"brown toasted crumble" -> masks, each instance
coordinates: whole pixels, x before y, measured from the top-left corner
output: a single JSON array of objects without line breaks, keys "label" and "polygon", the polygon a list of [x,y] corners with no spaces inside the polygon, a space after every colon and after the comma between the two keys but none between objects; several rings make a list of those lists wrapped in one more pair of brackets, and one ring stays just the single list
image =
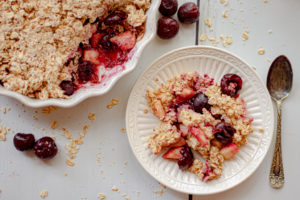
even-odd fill
[{"label": "brown toasted crumble", "polygon": [[106,195],[102,193],[98,193],[98,198],[101,199],[105,199]]},{"label": "brown toasted crumble", "polygon": [[260,133],[264,133],[264,129],[260,128],[259,131]]},{"label": "brown toasted crumble", "polygon": [[95,119],[96,114],[92,112],[90,114],[89,112],[88,118],[90,121],[94,121]]},{"label": "brown toasted crumble", "polygon": [[66,159],[66,164],[68,164],[70,166],[74,166],[75,164],[72,160],[68,159]]},{"label": "brown toasted crumble", "polygon": [[118,191],[120,190],[116,187],[118,186],[113,186],[112,189],[112,191]]},{"label": "brown toasted crumble", "polygon": [[147,114],[149,112],[148,109],[144,109],[144,114]]},{"label": "brown toasted crumble", "polygon": [[259,56],[260,55],[264,55],[265,54],[265,50],[263,48],[259,48],[258,51]]},{"label": "brown toasted crumble", "polygon": [[125,128],[121,128],[120,132],[121,131],[123,133],[125,133],[126,129],[125,131]]},{"label": "brown toasted crumble", "polygon": [[40,194],[40,197],[44,199],[45,198],[48,196],[48,190],[42,190]]},{"label": "brown toasted crumble", "polygon": [[57,121],[54,120],[51,124],[51,129],[55,130],[56,129],[58,125]]}]

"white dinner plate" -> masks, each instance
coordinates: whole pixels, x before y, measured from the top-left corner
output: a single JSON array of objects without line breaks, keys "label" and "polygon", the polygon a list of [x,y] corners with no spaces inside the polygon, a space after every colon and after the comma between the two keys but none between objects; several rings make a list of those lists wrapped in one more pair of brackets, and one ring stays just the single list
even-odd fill
[{"label": "white dinner plate", "polygon": [[[129,142],[136,157],[145,170],[152,176],[160,182],[168,187],[181,192],[200,195],[201,194],[212,194],[227,190],[237,185],[246,179],[258,168],[265,156],[270,146],[273,134],[274,118],[272,103],[268,92],[263,82],[257,73],[247,64],[242,60],[231,53],[217,48],[201,46],[194,46],[175,50],[160,57],[140,76],[132,90],[128,102],[126,114],[126,125]],[[224,162],[224,168],[222,176],[215,180],[206,183],[201,181],[196,175],[186,171],[181,171],[178,167],[176,162],[169,161],[164,159],[160,156],[154,155],[148,147],[147,142],[148,138],[153,134],[153,128],[159,124],[159,120],[152,114],[151,109],[147,106],[146,93],[147,89],[152,90],[161,86],[160,84],[183,72],[193,72],[198,71],[202,75],[207,74],[219,82],[224,74],[229,73],[235,73],[242,77],[243,83],[243,87],[239,94],[245,101],[249,117],[254,119],[252,126],[254,132],[249,135],[247,144],[241,147],[239,152],[232,160]],[[147,108],[150,112],[145,115],[144,111]],[[264,132],[260,131],[262,128]]]}]

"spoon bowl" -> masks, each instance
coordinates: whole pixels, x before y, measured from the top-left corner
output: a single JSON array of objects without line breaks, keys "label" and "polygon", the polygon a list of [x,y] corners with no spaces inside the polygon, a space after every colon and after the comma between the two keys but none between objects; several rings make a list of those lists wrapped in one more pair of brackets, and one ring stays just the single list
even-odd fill
[{"label": "spoon bowl", "polygon": [[293,77],[293,73],[291,65],[287,57],[283,55],[281,55],[274,60],[269,70],[267,78],[267,87],[271,96],[274,100],[282,100],[286,98],[289,94],[291,90],[292,86]]}]

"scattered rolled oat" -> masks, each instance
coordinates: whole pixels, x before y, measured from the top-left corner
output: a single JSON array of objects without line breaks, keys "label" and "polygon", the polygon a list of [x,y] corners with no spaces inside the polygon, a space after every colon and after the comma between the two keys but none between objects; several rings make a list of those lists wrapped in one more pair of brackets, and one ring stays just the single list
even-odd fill
[{"label": "scattered rolled oat", "polygon": [[87,130],[90,126],[89,125],[85,125],[83,128],[83,130],[84,131],[80,132],[80,136],[83,137],[86,135],[87,131]]},{"label": "scattered rolled oat", "polygon": [[50,114],[52,110],[53,111],[57,110],[57,107],[56,106],[48,106],[50,107],[46,107],[42,109],[42,113],[46,114]]},{"label": "scattered rolled oat", "polygon": [[207,38],[207,34],[203,33],[202,35],[201,33],[200,39],[199,37],[200,42],[204,42]]},{"label": "scattered rolled oat", "polygon": [[273,31],[271,30],[273,29],[269,29],[268,32],[270,34],[272,34]]},{"label": "scattered rolled oat", "polygon": [[101,199],[105,199],[106,195],[102,193],[98,193],[98,198]]},{"label": "scattered rolled oat", "polygon": [[125,132],[125,128],[121,128],[121,132],[124,133]]},{"label": "scattered rolled oat", "polygon": [[51,124],[51,129],[55,130],[56,129],[58,125],[57,121],[54,120]]},{"label": "scattered rolled oat", "polygon": [[227,10],[224,10],[222,14],[223,18],[227,18],[228,17],[227,12]]},{"label": "scattered rolled oat", "polygon": [[92,112],[90,114],[89,112],[88,118],[89,120],[94,121],[95,119],[96,114]]},{"label": "scattered rolled oat", "polygon": [[222,42],[222,45],[225,47],[232,44],[232,37],[230,36],[226,36]]},{"label": "scattered rolled oat", "polygon": [[2,113],[5,114],[6,114],[6,108],[2,108]]},{"label": "scattered rolled oat", "polygon": [[144,109],[144,114],[147,114],[148,113],[148,109]]},{"label": "scattered rolled oat", "polygon": [[209,18],[205,18],[204,21],[207,26],[210,27],[212,26],[211,19]]},{"label": "scattered rolled oat", "polygon": [[63,128],[62,128],[63,134],[67,139],[71,139],[72,138],[71,134],[67,129]]},{"label": "scattered rolled oat", "polygon": [[264,3],[268,3],[268,0],[264,0]]},{"label": "scattered rolled oat", "polygon": [[112,191],[118,191],[119,189],[118,190],[117,186],[113,186],[112,189]]},{"label": "scattered rolled oat", "polygon": [[4,126],[0,126],[0,141],[6,141],[7,130],[6,129]]},{"label": "scattered rolled oat", "polygon": [[221,3],[225,6],[227,6],[229,4],[229,0],[220,0]]},{"label": "scattered rolled oat", "polygon": [[263,48],[259,48],[261,49],[258,49],[258,54],[263,55],[265,54],[265,50]]},{"label": "scattered rolled oat", "polygon": [[40,197],[44,199],[45,198],[48,196],[48,191],[46,190],[42,190],[40,194]]},{"label": "scattered rolled oat", "polygon": [[159,182],[157,183],[160,185],[165,189],[166,189],[166,186]]},{"label": "scattered rolled oat", "polygon": [[260,134],[261,133],[264,133],[264,129],[260,128],[262,129],[259,129]]},{"label": "scattered rolled oat", "polygon": [[248,40],[249,37],[248,36],[246,32],[242,33],[242,36],[244,40]]},{"label": "scattered rolled oat", "polygon": [[160,194],[161,195],[165,192],[161,189],[159,190],[153,191],[153,193]]},{"label": "scattered rolled oat", "polygon": [[74,166],[75,164],[72,160],[68,159],[66,159],[66,164],[68,164],[70,166]]},{"label": "scattered rolled oat", "polygon": [[37,116],[33,116],[33,119],[37,121],[38,119],[38,117]]},{"label": "scattered rolled oat", "polygon": [[112,99],[110,104],[107,105],[107,108],[110,109],[112,108],[119,103],[119,100],[114,98],[115,99]]}]

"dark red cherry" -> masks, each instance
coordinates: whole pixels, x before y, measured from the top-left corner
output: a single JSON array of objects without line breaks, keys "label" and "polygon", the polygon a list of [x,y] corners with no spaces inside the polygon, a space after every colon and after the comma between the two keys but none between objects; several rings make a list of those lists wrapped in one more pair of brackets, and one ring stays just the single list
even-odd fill
[{"label": "dark red cherry", "polygon": [[88,82],[91,78],[94,72],[94,64],[88,61],[83,61],[85,62],[80,63],[78,67],[78,75],[80,82],[84,83]]},{"label": "dark red cherry", "polygon": [[102,37],[100,41],[100,44],[102,48],[108,50],[113,50],[114,48],[114,44],[110,41],[110,37],[111,38],[116,34],[111,33],[109,34],[107,34]]},{"label": "dark red cherry", "polygon": [[70,96],[76,91],[77,87],[72,81],[65,80],[61,82],[60,85],[61,89],[65,91],[64,94],[68,96]]},{"label": "dark red cherry", "polygon": [[33,149],[35,143],[35,139],[33,134],[17,133],[14,137],[13,142],[16,149],[20,151],[24,151]]},{"label": "dark red cherry", "polygon": [[41,159],[50,159],[54,157],[57,153],[58,150],[54,140],[50,137],[43,137],[36,141],[35,146],[34,144],[34,149],[36,156],[40,158]]},{"label": "dark red cherry", "polygon": [[178,1],[176,0],[161,0],[161,3],[159,9],[160,13],[165,16],[171,16],[175,14],[178,8]]},{"label": "dark red cherry", "polygon": [[104,20],[104,24],[107,25],[112,25],[121,23],[126,17],[126,14],[124,12],[120,11],[116,11],[107,16]]},{"label": "dark red cherry", "polygon": [[191,24],[197,21],[198,21],[199,17],[199,9],[195,3],[191,2],[187,2],[180,7],[178,11],[178,17],[179,21],[185,24]]},{"label": "dark red cherry", "polygon": [[188,146],[184,146],[184,149],[180,150],[181,155],[182,153],[182,158],[181,158],[177,161],[178,165],[181,170],[185,170],[189,168],[192,164],[194,160],[193,155],[191,150]]},{"label": "dark red cherry", "polygon": [[160,38],[165,39],[169,39],[175,37],[179,30],[179,26],[178,22],[174,19],[170,17],[163,17],[158,20],[157,33]]},{"label": "dark red cherry", "polygon": [[218,123],[214,128],[212,132],[213,132],[215,138],[219,141],[224,145],[227,145],[231,143],[232,142],[232,138],[235,132],[236,132],[235,128],[231,126],[232,125],[226,122],[222,121],[223,122]]},{"label": "dark red cherry", "polygon": [[221,89],[222,93],[228,95],[232,97],[236,97],[238,96],[238,92],[242,87],[242,81],[241,77],[235,74],[225,74],[221,80]]},{"label": "dark red cherry", "polygon": [[199,93],[195,95],[193,101],[193,107],[196,113],[197,112],[202,114],[203,113],[202,109],[205,108],[208,110],[209,110],[211,106],[208,102],[208,98],[205,94],[201,93]]}]

